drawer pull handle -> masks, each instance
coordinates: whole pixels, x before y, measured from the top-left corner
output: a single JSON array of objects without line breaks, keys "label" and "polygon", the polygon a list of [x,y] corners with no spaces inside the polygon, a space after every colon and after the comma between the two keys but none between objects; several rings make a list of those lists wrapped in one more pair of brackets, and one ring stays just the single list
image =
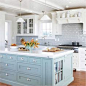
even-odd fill
[{"label": "drawer pull handle", "polygon": [[0,58],[3,58],[3,56],[0,56]]},{"label": "drawer pull handle", "polygon": [[86,67],[86,64],[85,65]]},{"label": "drawer pull handle", "polygon": [[23,58],[20,59],[23,60]]},{"label": "drawer pull handle", "polygon": [[8,66],[8,64],[5,65]]},{"label": "drawer pull handle", "polygon": [[36,62],[36,60],[33,60],[33,62]]},{"label": "drawer pull handle", "polygon": [[31,70],[31,68],[27,68],[27,70]]},{"label": "drawer pull handle", "polygon": [[12,57],[9,58],[12,59]]},{"label": "drawer pull handle", "polygon": [[32,80],[28,78],[27,81],[31,81]]},{"label": "drawer pull handle", "polygon": [[7,76],[8,76],[7,72],[6,75]]}]

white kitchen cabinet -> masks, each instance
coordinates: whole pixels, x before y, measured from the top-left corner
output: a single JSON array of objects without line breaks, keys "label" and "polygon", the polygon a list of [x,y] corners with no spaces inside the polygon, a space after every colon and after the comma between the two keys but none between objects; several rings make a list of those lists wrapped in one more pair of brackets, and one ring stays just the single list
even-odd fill
[{"label": "white kitchen cabinet", "polygon": [[56,13],[55,12],[50,14],[52,14],[52,24],[53,34],[58,35],[62,35],[62,24],[58,24],[58,23],[56,19]]},{"label": "white kitchen cabinet", "polygon": [[79,63],[80,70],[82,70],[86,71],[86,48],[79,48],[79,61],[80,65]]},{"label": "white kitchen cabinet", "polygon": [[79,67],[79,53],[73,53],[73,68],[77,70]]},{"label": "white kitchen cabinet", "polygon": [[37,33],[38,29],[38,15],[30,15],[28,16],[22,16],[22,18],[23,18],[25,22],[21,23],[17,23],[17,34],[18,36],[21,35],[19,36],[24,35],[37,35],[38,31]]}]

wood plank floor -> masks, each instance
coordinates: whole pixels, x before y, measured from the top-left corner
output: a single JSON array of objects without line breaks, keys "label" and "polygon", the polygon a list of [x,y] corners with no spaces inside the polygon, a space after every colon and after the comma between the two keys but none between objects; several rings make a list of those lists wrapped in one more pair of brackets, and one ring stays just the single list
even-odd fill
[{"label": "wood plank floor", "polygon": [[86,86],[86,72],[83,72],[79,71],[81,72],[78,71],[76,72],[74,72],[74,81],[68,86]]},{"label": "wood plank floor", "polygon": [[[74,72],[74,81],[68,86],[86,86],[86,72],[83,72],[79,71],[81,72],[78,71],[76,72]],[[0,82],[0,86],[11,86],[6,84],[1,83]]]}]

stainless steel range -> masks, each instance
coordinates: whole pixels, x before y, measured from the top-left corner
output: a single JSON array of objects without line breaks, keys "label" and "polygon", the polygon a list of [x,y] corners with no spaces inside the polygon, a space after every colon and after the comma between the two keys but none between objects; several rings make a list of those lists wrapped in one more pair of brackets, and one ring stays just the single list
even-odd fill
[{"label": "stainless steel range", "polygon": [[65,49],[74,50],[74,53],[78,53],[79,51],[79,47],[83,46],[81,45],[70,45],[66,44],[68,45],[59,45],[58,48]]}]

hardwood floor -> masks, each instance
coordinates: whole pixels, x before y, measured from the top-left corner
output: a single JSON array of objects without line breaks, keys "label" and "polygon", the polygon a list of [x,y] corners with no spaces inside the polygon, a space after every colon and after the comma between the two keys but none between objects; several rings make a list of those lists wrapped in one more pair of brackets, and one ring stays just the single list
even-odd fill
[{"label": "hardwood floor", "polygon": [[[74,72],[74,81],[68,86],[86,86],[86,72],[82,72],[76,71],[78,72]],[[0,82],[0,86],[11,86],[6,84],[1,83]]]},{"label": "hardwood floor", "polygon": [[83,72],[79,71],[81,72],[78,71],[76,72],[74,72],[74,81],[68,86],[86,86],[86,72]]},{"label": "hardwood floor", "polygon": [[0,83],[0,86],[10,86],[12,85],[8,85],[6,84]]}]

